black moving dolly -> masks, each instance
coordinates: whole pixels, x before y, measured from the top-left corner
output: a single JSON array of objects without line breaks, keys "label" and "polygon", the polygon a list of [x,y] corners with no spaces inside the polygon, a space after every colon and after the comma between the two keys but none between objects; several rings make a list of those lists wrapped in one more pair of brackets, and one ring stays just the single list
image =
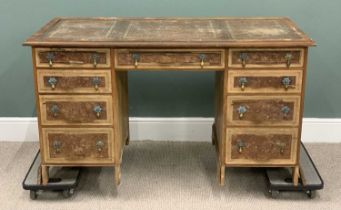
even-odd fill
[{"label": "black moving dolly", "polygon": [[56,167],[52,168],[49,172],[49,180],[48,184],[44,185],[41,184],[41,178],[39,172],[41,159],[40,155],[40,151],[38,151],[23,181],[22,185],[25,190],[30,190],[30,199],[36,199],[38,195],[38,191],[42,192],[45,191],[58,191],[62,192],[64,197],[69,197],[74,194],[74,190],[78,185],[80,174],[80,168],[66,167]]},{"label": "black moving dolly", "polygon": [[303,143],[301,143],[300,160],[300,175],[299,184],[295,187],[292,182],[292,178],[290,169],[286,168],[266,168],[266,174],[268,178],[268,184],[270,193],[273,198],[277,198],[281,191],[298,191],[305,192],[309,198],[314,198],[316,190],[320,190],[324,187],[324,183],[313,161],[307,151]]}]

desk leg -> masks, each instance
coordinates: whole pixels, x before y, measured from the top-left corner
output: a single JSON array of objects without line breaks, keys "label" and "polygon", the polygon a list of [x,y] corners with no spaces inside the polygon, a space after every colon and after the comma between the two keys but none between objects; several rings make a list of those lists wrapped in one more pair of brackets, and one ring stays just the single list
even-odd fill
[{"label": "desk leg", "polygon": [[216,132],[215,122],[212,126],[212,136],[211,137],[212,141],[212,145],[215,145],[217,141]]},{"label": "desk leg", "polygon": [[298,180],[300,175],[299,170],[299,166],[294,166],[296,167],[293,167],[292,171],[292,175],[293,185],[296,186],[298,185]]},{"label": "desk leg", "polygon": [[128,145],[129,145],[130,140],[130,136],[128,134],[125,144]]},{"label": "desk leg", "polygon": [[218,158],[217,165],[217,175],[218,181],[220,186],[224,186],[225,182],[224,183],[225,177],[225,165],[222,165],[219,160]]},{"label": "desk leg", "polygon": [[43,165],[41,165],[41,173],[42,183],[43,185],[47,185],[48,184],[49,176],[49,166]]},{"label": "desk leg", "polygon": [[120,165],[116,166],[115,167],[115,182],[116,186],[120,185],[121,179],[121,169]]}]

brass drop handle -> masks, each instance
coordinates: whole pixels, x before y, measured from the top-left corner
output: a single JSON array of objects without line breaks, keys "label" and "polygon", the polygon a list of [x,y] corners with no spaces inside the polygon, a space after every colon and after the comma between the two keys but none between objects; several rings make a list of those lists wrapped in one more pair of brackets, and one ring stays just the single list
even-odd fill
[{"label": "brass drop handle", "polygon": [[289,87],[291,87],[291,83],[292,83],[291,79],[288,77],[283,77],[281,82],[285,89],[286,90],[288,90]]},{"label": "brass drop handle", "polygon": [[98,91],[100,83],[101,83],[101,81],[99,77],[95,77],[92,79],[92,83],[96,91]]},{"label": "brass drop handle", "polygon": [[280,152],[280,154],[283,154],[284,152],[284,150],[286,146],[286,144],[281,142],[277,142],[275,143],[278,148],[279,148]]},{"label": "brass drop handle", "polygon": [[245,113],[247,112],[247,108],[246,107],[241,105],[241,107],[240,105],[237,109],[238,114],[239,112],[239,118],[243,118]]},{"label": "brass drop handle", "polygon": [[292,58],[292,54],[291,53],[287,53],[285,56],[286,64],[288,69],[290,67]]},{"label": "brass drop handle", "polygon": [[287,106],[283,106],[281,109],[281,112],[286,116],[289,114],[290,110],[291,109]]},{"label": "brass drop handle", "polygon": [[97,118],[99,118],[101,114],[102,110],[101,106],[97,105],[93,108],[93,110],[95,113]]},{"label": "brass drop handle", "polygon": [[54,60],[55,56],[53,52],[48,52],[46,56],[47,61],[48,59],[49,67],[52,67],[53,63],[53,58]]},{"label": "brass drop handle", "polygon": [[246,90],[245,89],[245,87],[247,83],[248,82],[246,77],[241,77],[239,80],[239,85],[242,91]]},{"label": "brass drop handle", "polygon": [[132,60],[133,58],[135,68],[139,67],[138,66],[138,63],[140,59],[140,55],[137,53],[133,53],[132,56]]},{"label": "brass drop handle", "polygon": [[58,81],[56,77],[51,77],[48,79],[48,83],[50,84],[52,90],[54,90]]},{"label": "brass drop handle", "polygon": [[96,143],[96,148],[98,152],[101,152],[103,149],[105,145],[103,141],[101,140],[97,140]]},{"label": "brass drop handle", "polygon": [[54,106],[53,104],[50,108],[50,111],[53,115],[53,117],[57,117],[60,111],[59,108],[55,103]]},{"label": "brass drop handle", "polygon": [[200,59],[200,65],[202,69],[204,66],[204,62],[206,58],[206,55],[204,54],[198,54],[198,58]]},{"label": "brass drop handle", "polygon": [[98,53],[93,53],[91,57],[92,57],[93,63],[93,65],[96,69],[98,62],[98,61],[100,57]]},{"label": "brass drop handle", "polygon": [[242,65],[243,69],[246,65],[246,61],[248,57],[248,54],[246,52],[242,52],[241,54],[240,52],[240,58]]},{"label": "brass drop handle", "polygon": [[239,140],[237,144],[238,148],[238,152],[241,153],[242,153],[243,149],[247,146],[246,145],[242,140]]},{"label": "brass drop handle", "polygon": [[53,148],[55,152],[55,153],[59,153],[61,149],[62,144],[61,143],[59,140],[54,140],[52,144]]}]

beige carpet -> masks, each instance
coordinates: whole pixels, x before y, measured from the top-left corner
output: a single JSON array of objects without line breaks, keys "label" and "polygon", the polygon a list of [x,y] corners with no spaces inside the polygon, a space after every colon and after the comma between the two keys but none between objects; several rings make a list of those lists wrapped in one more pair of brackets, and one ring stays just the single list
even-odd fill
[{"label": "beige carpet", "polygon": [[57,209],[63,210],[70,209],[89,209],[93,210],[100,209],[208,209],[214,210],[222,209],[341,209],[341,144],[310,144],[306,145],[320,172],[325,182],[325,189],[318,192],[316,198],[312,200],[308,199],[305,194],[295,193],[283,193],[280,199],[275,200],[267,196],[264,174],[262,169],[251,169],[247,168],[231,169],[226,170],[226,183],[225,187],[219,187],[216,180],[215,149],[208,143],[150,142],[152,141],[136,142],[132,141],[126,149],[123,157],[122,182],[117,189],[113,183],[113,168],[89,168],[85,169],[78,188],[72,198],[64,199],[59,193],[45,193],[36,200],[32,201],[29,197],[29,192],[22,189],[22,181],[33,158],[38,148],[38,143],[0,143],[0,210],[19,209],[46,209],[50,210]]}]

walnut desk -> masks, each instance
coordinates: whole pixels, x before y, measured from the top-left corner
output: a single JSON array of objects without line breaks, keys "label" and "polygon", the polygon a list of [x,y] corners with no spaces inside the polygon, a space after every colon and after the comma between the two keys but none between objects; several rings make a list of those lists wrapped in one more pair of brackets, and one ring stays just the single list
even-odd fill
[{"label": "walnut desk", "polygon": [[299,175],[299,153],[308,47],[314,45],[313,41],[308,37],[288,18],[278,17],[231,18],[220,17],[218,18],[55,18],[28,39],[24,44],[31,46],[34,71],[36,100],[39,126],[40,146],[42,156],[41,175],[42,183],[47,183],[49,167],[58,166],[115,166],[115,183],[120,183],[123,148],[129,143],[129,132],[127,75],[128,71],[173,70],[214,71],[216,75],[215,86],[215,122],[212,130],[212,143],[216,146],[218,179],[220,184],[224,184],[225,167],[292,167],[294,184],[297,184]]}]

